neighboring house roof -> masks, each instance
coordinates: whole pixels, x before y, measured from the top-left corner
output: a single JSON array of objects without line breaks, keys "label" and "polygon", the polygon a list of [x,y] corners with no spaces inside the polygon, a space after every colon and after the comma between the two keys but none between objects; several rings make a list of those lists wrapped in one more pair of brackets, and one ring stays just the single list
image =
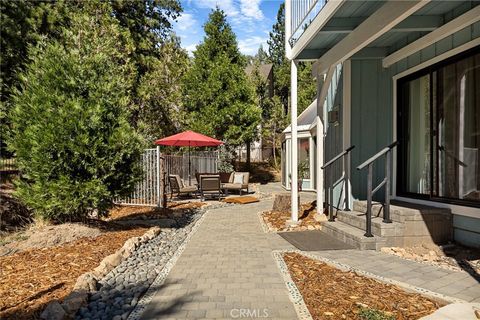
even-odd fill
[{"label": "neighboring house roof", "polygon": [[[317,115],[317,99],[315,99],[297,118],[297,131],[300,131],[309,130],[311,125],[314,123]],[[291,132],[291,125],[290,125],[282,132],[284,133]]]},{"label": "neighboring house roof", "polygon": [[[272,71],[273,67],[273,64],[263,64],[259,66],[259,74],[265,79],[267,79]],[[246,74],[250,76],[253,72],[255,68],[255,66],[253,65],[248,65],[245,69]]]}]

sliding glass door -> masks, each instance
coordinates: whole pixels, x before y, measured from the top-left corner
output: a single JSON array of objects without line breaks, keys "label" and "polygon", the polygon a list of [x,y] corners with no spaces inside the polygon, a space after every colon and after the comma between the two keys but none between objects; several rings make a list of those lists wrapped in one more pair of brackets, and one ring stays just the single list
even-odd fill
[{"label": "sliding glass door", "polygon": [[480,55],[477,51],[461,56],[399,80],[398,85],[398,110],[399,128],[398,135],[400,142],[398,158],[398,194],[403,195],[475,206],[480,206]]}]

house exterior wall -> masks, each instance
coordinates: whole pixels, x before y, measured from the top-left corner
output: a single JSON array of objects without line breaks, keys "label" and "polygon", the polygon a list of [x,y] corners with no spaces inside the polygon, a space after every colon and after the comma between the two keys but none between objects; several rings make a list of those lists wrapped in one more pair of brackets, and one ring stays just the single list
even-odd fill
[{"label": "house exterior wall", "polygon": [[[361,199],[366,199],[366,172],[354,170],[356,166],[370,157],[394,140],[396,127],[394,111],[394,84],[393,77],[401,73],[407,75],[409,71],[448,51],[463,45],[474,39],[480,37],[480,21],[443,39],[387,68],[382,68],[382,59],[358,59],[352,58],[351,103],[351,143],[357,147],[352,151],[351,164],[352,193],[354,198]],[[455,240],[470,245],[480,246],[480,208],[476,214],[471,214],[475,210],[468,210],[469,217],[465,216],[461,206],[452,206],[452,212],[454,216],[453,223]],[[381,160],[376,162],[374,173],[374,184],[380,183],[384,177],[384,164]],[[383,193],[376,194],[376,200],[383,200]]]}]

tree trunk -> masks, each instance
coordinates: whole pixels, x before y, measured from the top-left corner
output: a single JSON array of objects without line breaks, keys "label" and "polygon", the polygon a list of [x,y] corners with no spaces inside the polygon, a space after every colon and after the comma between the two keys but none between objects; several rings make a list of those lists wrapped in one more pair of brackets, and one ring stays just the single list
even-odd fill
[{"label": "tree trunk", "polygon": [[[283,212],[290,212],[291,210],[291,194],[288,192],[285,192],[281,193],[275,194],[274,202],[273,204],[272,211]],[[300,205],[300,196],[298,196],[298,202]]]}]

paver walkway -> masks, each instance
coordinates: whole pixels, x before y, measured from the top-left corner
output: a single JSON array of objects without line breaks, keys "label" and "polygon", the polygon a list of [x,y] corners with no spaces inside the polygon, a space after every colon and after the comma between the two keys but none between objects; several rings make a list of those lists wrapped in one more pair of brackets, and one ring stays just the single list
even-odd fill
[{"label": "paver walkway", "polygon": [[375,251],[343,250],[331,250],[329,251],[308,252],[311,254],[330,259],[373,274],[398,281],[406,283],[413,286],[419,287],[448,296],[471,302],[480,302],[480,285],[477,279],[471,275],[465,272],[454,271],[418,262],[402,259],[398,257],[380,252]]},{"label": "paver walkway", "polygon": [[209,211],[197,231],[193,236],[162,287],[157,292],[143,314],[142,319],[174,318],[178,319],[211,318],[240,318],[240,312],[255,313],[258,318],[295,319],[296,313],[290,300],[283,279],[271,254],[272,250],[294,248],[276,234],[265,234],[261,228],[257,214],[259,211],[271,208],[272,200],[264,200],[258,203],[216,209]]},{"label": "paver walkway", "polygon": [[[272,233],[264,234],[256,213],[272,208],[272,199],[257,203],[227,207],[210,210],[168,276],[164,284],[160,287],[142,315],[142,319],[180,319],[213,318],[225,319],[242,318],[241,313],[248,318],[297,319],[293,305],[290,301],[285,284],[271,253],[273,250],[296,249],[279,236]],[[328,258],[382,276],[468,301],[480,302],[480,286],[474,278],[466,273],[451,271],[437,267],[398,258],[394,256],[374,251],[339,250],[312,252],[308,253]],[[306,202],[307,195],[301,200]]]}]

